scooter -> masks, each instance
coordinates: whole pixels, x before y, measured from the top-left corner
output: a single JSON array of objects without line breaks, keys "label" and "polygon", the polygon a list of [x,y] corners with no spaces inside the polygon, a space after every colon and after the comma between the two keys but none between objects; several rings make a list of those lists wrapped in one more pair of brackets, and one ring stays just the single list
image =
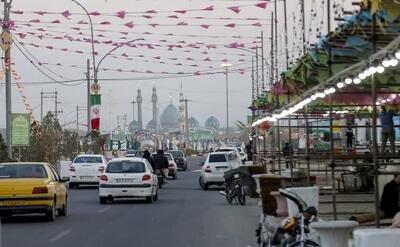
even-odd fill
[{"label": "scooter", "polygon": [[158,168],[157,170],[156,168],[155,173],[157,175],[158,181],[158,185],[161,190],[163,184],[165,184],[163,175],[162,174],[162,170],[161,172]]}]

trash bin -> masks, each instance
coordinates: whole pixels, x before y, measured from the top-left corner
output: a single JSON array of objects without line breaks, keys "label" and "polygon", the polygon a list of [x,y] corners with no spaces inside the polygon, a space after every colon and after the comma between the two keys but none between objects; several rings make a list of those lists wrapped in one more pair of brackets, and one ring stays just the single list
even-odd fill
[{"label": "trash bin", "polygon": [[260,174],[264,174],[265,172],[264,166],[254,165],[253,166],[249,166],[250,170],[253,175]]},{"label": "trash bin", "polygon": [[283,188],[292,187],[302,187],[309,186],[307,179],[307,175],[305,171],[301,169],[295,169],[297,168],[293,169],[293,174],[292,174],[290,169],[289,169],[282,171],[281,176],[282,174],[282,186]]},{"label": "trash bin", "polygon": [[276,175],[262,175],[260,178],[260,184],[262,200],[263,213],[266,214],[270,215],[274,215],[276,214],[277,204],[276,199],[271,194],[272,191],[279,191],[279,188],[281,188],[281,177]]}]

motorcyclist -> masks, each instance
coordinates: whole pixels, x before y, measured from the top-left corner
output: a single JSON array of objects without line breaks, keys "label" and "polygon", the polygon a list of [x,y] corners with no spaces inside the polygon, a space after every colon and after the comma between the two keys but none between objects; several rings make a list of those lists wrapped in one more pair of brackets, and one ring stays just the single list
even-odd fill
[{"label": "motorcyclist", "polygon": [[144,150],[143,154],[143,158],[147,160],[150,164],[154,172],[155,170],[156,172],[156,167],[154,162],[152,158],[151,159],[151,155],[150,153],[147,149],[145,150]]},{"label": "motorcyclist", "polygon": [[169,163],[168,160],[165,156],[164,154],[164,150],[160,149],[159,151],[158,149],[156,156],[155,154],[153,159],[155,164],[156,169],[160,170],[164,181],[162,182],[166,183],[167,181],[167,175],[165,171],[167,169],[168,171],[168,167]]}]

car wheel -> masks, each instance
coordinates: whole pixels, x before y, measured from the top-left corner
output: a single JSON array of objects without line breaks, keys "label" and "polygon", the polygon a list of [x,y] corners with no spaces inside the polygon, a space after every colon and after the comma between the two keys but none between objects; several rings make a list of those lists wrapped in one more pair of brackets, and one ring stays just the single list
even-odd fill
[{"label": "car wheel", "polygon": [[65,216],[67,215],[67,211],[68,207],[67,199],[66,197],[65,203],[62,208],[58,210],[58,215],[61,216]]},{"label": "car wheel", "polygon": [[203,189],[205,191],[207,191],[209,187],[209,184],[205,183]]},{"label": "car wheel", "polygon": [[106,197],[99,197],[99,200],[100,204],[107,204],[108,198]]},{"label": "car wheel", "polygon": [[68,185],[69,189],[75,189],[76,188],[76,184],[74,183],[69,183]]},{"label": "car wheel", "polygon": [[158,189],[156,193],[153,197],[153,200],[156,201],[158,200]]},{"label": "car wheel", "polygon": [[177,178],[177,173],[174,173],[172,176],[175,181]]},{"label": "car wheel", "polygon": [[146,202],[151,204],[152,203],[154,202],[154,197],[153,196],[150,196],[146,197]]},{"label": "car wheel", "polygon": [[202,189],[204,189],[204,182],[201,176],[199,178],[199,184]]},{"label": "car wheel", "polygon": [[48,221],[55,221],[56,215],[56,201],[53,201],[53,203],[49,210],[47,211],[45,216]]}]

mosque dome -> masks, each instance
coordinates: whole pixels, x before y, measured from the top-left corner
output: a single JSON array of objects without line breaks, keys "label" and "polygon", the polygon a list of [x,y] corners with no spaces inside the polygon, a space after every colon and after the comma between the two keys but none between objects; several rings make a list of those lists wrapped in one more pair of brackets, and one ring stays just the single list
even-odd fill
[{"label": "mosque dome", "polygon": [[155,124],[154,120],[152,120],[148,122],[146,126],[146,129],[149,130],[155,130],[156,128],[155,129]]},{"label": "mosque dome", "polygon": [[178,108],[172,104],[169,104],[163,111],[160,116],[160,123],[162,128],[165,129],[176,129],[178,128],[179,120],[179,115]]},{"label": "mosque dome", "polygon": [[131,133],[133,133],[138,130],[138,122],[139,121],[135,120],[131,122],[130,123],[128,127],[128,128]]},{"label": "mosque dome", "polygon": [[220,125],[220,124],[219,120],[214,117],[215,116],[211,116],[206,120],[205,125],[205,127],[211,129],[219,129]]},{"label": "mosque dome", "polygon": [[192,117],[191,116],[188,120],[189,129],[190,128],[198,128],[199,126],[199,122],[196,118]]}]

